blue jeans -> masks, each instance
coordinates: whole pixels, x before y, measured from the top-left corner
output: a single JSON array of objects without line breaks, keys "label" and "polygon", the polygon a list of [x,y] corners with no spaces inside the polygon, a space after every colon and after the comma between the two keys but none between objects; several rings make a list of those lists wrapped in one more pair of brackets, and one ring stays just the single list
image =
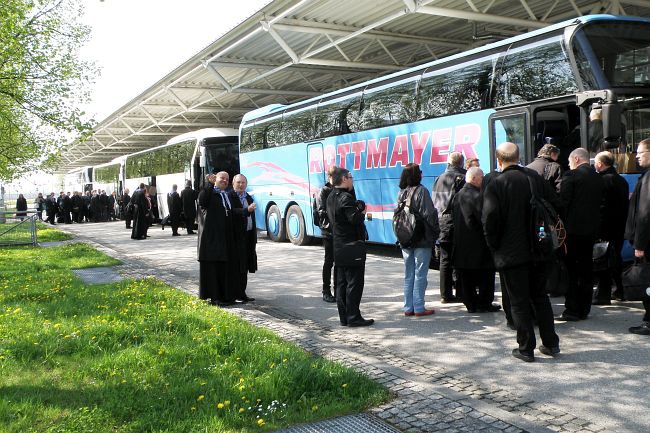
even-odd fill
[{"label": "blue jeans", "polygon": [[427,248],[406,248],[402,250],[405,265],[404,288],[404,312],[413,312],[417,313],[425,311],[425,291],[427,287],[427,277],[432,250],[430,246]]}]

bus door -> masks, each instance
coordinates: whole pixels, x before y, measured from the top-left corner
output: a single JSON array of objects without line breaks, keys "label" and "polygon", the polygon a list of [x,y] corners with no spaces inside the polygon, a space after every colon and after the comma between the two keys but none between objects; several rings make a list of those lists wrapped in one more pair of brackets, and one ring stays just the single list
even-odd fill
[{"label": "bus door", "polygon": [[311,210],[317,197],[321,189],[325,184],[327,180],[327,171],[328,167],[323,157],[323,145],[320,143],[312,143],[307,146],[308,168],[308,183],[310,211],[304,216],[305,220],[306,232],[308,234],[312,233],[316,236],[321,236],[321,231],[317,224],[313,219]]},{"label": "bus door", "polygon": [[549,144],[555,145],[561,150],[557,161],[566,170],[568,170],[568,155],[576,148],[581,147],[582,143],[581,131],[586,131],[587,112],[584,107],[578,107],[574,102],[568,103],[540,106],[536,106],[533,112],[532,120],[531,124],[532,128],[532,158],[534,159],[539,151],[544,145]]},{"label": "bus door", "polygon": [[529,113],[527,109],[521,109],[506,110],[497,112],[491,115],[489,119],[490,139],[490,166],[493,170],[497,170],[497,161],[495,155],[495,150],[498,145],[504,142],[510,142],[515,143],[519,147],[520,159],[520,163],[525,165],[527,161],[532,160],[532,151],[529,144],[530,131]]}]

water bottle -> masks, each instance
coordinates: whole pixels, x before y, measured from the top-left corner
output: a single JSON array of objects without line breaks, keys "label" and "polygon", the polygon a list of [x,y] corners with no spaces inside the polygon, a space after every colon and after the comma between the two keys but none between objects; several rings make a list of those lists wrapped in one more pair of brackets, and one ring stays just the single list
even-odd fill
[{"label": "water bottle", "polygon": [[539,227],[538,233],[538,237],[539,241],[543,241],[546,237],[545,228],[543,225]]}]

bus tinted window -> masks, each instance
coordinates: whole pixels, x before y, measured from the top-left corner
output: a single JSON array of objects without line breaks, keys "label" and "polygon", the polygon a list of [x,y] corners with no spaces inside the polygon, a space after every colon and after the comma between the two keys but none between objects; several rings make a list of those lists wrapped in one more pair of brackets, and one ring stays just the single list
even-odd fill
[{"label": "bus tinted window", "polygon": [[454,114],[479,110],[490,107],[494,73],[497,57],[494,56],[484,61],[464,63],[432,72],[426,71],[420,83],[417,100],[417,119],[425,119],[439,117]]},{"label": "bus tinted window", "polygon": [[192,156],[195,146],[194,141],[189,141],[162,148],[156,150],[135,155],[128,157],[126,163],[126,178],[134,178],[154,176],[183,172],[189,169],[190,160]]},{"label": "bus tinted window", "polygon": [[359,107],[360,95],[354,95],[321,103],[318,105],[315,117],[315,129],[314,138],[320,138],[338,135],[351,132],[347,122],[347,115],[350,108],[354,111],[356,106],[357,113]]},{"label": "bus tinted window", "polygon": [[377,89],[371,89],[364,92],[361,113],[360,124],[360,128],[364,130],[413,121],[415,114],[415,99],[416,85],[417,81],[413,80],[407,83],[396,85],[392,83],[388,87]]},{"label": "bus tinted window", "polygon": [[537,100],[574,93],[578,90],[576,81],[560,36],[509,50],[504,61],[498,87],[497,105],[505,105]]},{"label": "bus tinted window", "polygon": [[309,109],[292,112],[285,112],[282,119],[282,126],[280,134],[282,144],[299,143],[310,139],[313,137],[314,115],[316,109],[314,107]]},{"label": "bus tinted window", "polygon": [[[606,75],[610,85],[614,87],[649,86],[650,78],[650,24],[644,23],[614,22],[604,23],[597,22],[586,25],[574,39],[579,41],[579,36],[584,34],[589,42],[601,69]],[[582,64],[582,68],[598,66]]]},{"label": "bus tinted window", "polygon": [[102,183],[117,183],[120,177],[120,173],[119,172],[120,168],[120,164],[115,164],[107,166],[95,168],[94,172],[95,182]]}]

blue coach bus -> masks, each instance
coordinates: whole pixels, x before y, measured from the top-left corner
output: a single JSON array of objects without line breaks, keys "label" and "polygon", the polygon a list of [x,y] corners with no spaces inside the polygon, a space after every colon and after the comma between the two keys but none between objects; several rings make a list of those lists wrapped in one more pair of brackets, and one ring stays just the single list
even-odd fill
[{"label": "blue coach bus", "polygon": [[[522,165],[529,163],[545,143],[555,144],[562,150],[560,161],[566,163],[569,152],[580,145],[593,155],[607,148],[614,153],[618,169],[628,179],[631,189],[639,176],[634,150],[639,141],[650,136],[650,19],[595,14],[574,19],[291,105],[273,105],[245,114],[240,129],[240,160],[242,172],[248,177],[250,190],[257,204],[258,229],[266,230],[271,239],[279,241],[287,239],[300,246],[321,233],[311,217],[311,201],[325,182],[327,168],[332,165],[344,166],[354,174],[356,195],[367,203],[367,227],[370,241],[391,244],[396,242],[391,225],[402,167],[411,162],[420,164],[427,188],[445,170],[448,153],[459,150],[468,158],[479,158],[484,169],[495,167],[494,148],[500,142],[511,141],[519,145]],[[598,142],[589,142],[595,128],[588,117],[595,107],[602,113],[602,135]]]}]

